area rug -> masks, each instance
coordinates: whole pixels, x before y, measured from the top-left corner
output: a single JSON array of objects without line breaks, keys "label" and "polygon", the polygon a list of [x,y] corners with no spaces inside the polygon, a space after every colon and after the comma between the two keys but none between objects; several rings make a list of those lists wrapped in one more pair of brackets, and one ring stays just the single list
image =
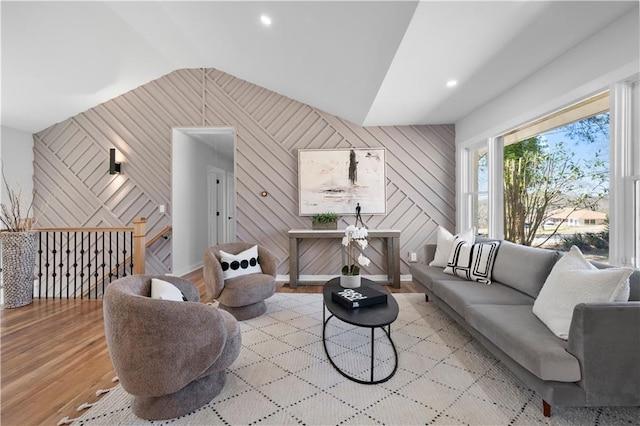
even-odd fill
[{"label": "area rug", "polygon": [[[229,425],[416,425],[420,424],[517,425],[547,424],[556,425],[620,425],[639,424],[640,408],[600,408],[552,407],[552,418],[543,418],[541,398],[525,386],[457,324],[432,303],[426,303],[422,294],[395,294],[400,307],[399,319],[392,325],[391,333],[398,351],[399,365],[397,372],[389,381],[376,385],[357,384],[341,376],[328,361],[322,345],[322,295],[278,293],[267,300],[268,310],[262,317],[242,322],[242,348],[240,356],[229,369],[224,390],[207,405],[185,416],[167,421],[148,422],[137,418],[130,410],[130,396],[118,385],[76,420],[74,425],[144,425],[148,424]],[[365,378],[369,375],[370,333],[332,318],[328,326],[328,350],[339,366],[350,374]],[[375,342],[376,358],[374,372],[381,377],[393,369],[393,353],[382,332],[378,331]]]}]

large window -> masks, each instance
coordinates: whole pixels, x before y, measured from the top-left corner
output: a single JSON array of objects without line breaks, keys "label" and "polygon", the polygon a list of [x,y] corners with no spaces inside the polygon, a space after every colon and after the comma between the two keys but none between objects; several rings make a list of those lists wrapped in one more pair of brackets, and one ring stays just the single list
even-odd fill
[{"label": "large window", "polygon": [[473,180],[472,203],[474,207],[473,216],[473,222],[479,235],[488,236],[489,216],[488,193],[488,176],[487,153],[486,147],[484,147],[473,151]]},{"label": "large window", "polygon": [[[504,206],[504,239],[521,244],[563,250],[567,250],[575,244],[588,256],[601,261],[608,260],[609,234],[608,230],[609,204],[609,111],[599,111],[598,113],[531,136],[524,140],[505,144],[503,162]],[[575,117],[575,108],[563,112],[567,116]]]},{"label": "large window", "polygon": [[640,134],[638,122],[638,86],[628,82],[622,82],[612,86],[615,90],[613,99],[605,92],[493,138],[459,151],[463,171],[459,177],[461,193],[460,229],[476,224],[480,233],[495,238],[504,238],[522,244],[565,250],[576,244],[589,257],[618,264],[640,266]]}]

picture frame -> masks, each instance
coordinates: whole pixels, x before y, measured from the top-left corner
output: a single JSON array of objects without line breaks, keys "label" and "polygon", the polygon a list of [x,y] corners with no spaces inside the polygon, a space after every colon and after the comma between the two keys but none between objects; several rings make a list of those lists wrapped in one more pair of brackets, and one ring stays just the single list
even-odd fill
[{"label": "picture frame", "polygon": [[307,216],[328,212],[332,212],[340,215],[355,214],[357,205],[361,208],[361,214],[374,215],[386,215],[386,148],[347,148],[345,149],[302,149],[298,151],[299,216]]}]

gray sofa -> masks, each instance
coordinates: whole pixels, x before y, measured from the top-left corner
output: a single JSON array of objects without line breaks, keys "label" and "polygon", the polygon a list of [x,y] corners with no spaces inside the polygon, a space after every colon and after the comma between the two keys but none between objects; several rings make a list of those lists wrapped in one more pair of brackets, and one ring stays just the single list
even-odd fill
[{"label": "gray sofa", "polygon": [[[558,338],[532,313],[532,306],[549,273],[562,254],[555,251],[523,246],[503,241],[497,253],[490,285],[465,280],[443,273],[443,268],[427,266],[435,254],[435,244],[426,246],[426,262],[412,264],[410,269],[414,281],[424,287],[427,300],[434,301],[505,365],[530,388],[536,391],[542,398],[544,416],[550,416],[552,405],[569,406],[640,406],[640,271],[636,269],[630,278],[630,301],[618,303],[580,304],[575,307],[567,342]],[[592,261],[597,268],[605,268],[610,266]]]}]

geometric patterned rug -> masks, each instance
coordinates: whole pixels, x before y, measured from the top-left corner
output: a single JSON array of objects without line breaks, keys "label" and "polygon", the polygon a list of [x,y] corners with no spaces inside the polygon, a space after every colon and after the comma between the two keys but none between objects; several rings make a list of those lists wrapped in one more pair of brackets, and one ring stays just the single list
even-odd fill
[{"label": "geometric patterned rug", "polygon": [[[129,425],[165,424],[186,425],[369,425],[373,424],[402,425],[432,424],[505,425],[603,425],[640,424],[640,407],[616,408],[552,407],[552,418],[543,417],[541,399],[517,379],[498,361],[434,304],[425,302],[423,294],[394,294],[401,310],[398,319],[392,324],[391,335],[397,348],[399,360],[397,373],[388,381],[377,385],[356,384],[340,375],[327,360],[322,343],[322,294],[277,293],[267,301],[268,310],[265,315],[241,323],[242,349],[239,358],[229,367],[225,388],[216,398],[203,407],[178,419],[150,422],[137,418],[130,410],[130,396],[118,385],[73,422],[74,425],[124,424]],[[332,318],[327,326],[328,348],[335,362],[350,374],[369,379],[370,331],[357,328]],[[376,375],[386,375],[391,370],[393,354],[381,331],[376,331]]]}]

